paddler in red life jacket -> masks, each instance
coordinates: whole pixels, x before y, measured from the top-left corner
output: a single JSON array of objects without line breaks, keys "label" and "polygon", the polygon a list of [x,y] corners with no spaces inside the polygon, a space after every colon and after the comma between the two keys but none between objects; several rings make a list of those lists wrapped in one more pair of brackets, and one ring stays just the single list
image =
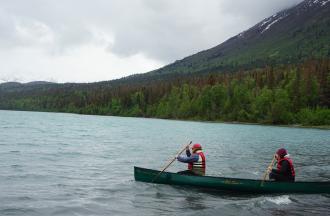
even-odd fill
[{"label": "paddler in red life jacket", "polygon": [[186,149],[186,156],[179,155],[177,158],[177,160],[184,163],[188,163],[188,170],[178,172],[179,174],[192,175],[199,175],[203,176],[205,175],[206,165],[206,160],[204,155],[202,151],[202,146],[199,144],[197,143],[192,146],[192,155],[188,146]]},{"label": "paddler in red life jacket", "polygon": [[276,181],[285,181],[294,182],[295,180],[295,172],[292,160],[290,158],[288,153],[286,149],[282,148],[280,149],[278,149],[275,155],[275,157],[277,161],[277,169],[272,169],[269,175],[269,179],[273,179]]}]

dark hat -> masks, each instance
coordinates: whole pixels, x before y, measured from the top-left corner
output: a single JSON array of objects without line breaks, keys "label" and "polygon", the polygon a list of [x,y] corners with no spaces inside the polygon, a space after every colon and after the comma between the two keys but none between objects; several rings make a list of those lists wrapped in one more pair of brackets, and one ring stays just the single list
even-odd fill
[{"label": "dark hat", "polygon": [[277,154],[281,157],[285,157],[283,156],[287,155],[287,150],[283,148],[281,148],[277,150],[276,154]]}]

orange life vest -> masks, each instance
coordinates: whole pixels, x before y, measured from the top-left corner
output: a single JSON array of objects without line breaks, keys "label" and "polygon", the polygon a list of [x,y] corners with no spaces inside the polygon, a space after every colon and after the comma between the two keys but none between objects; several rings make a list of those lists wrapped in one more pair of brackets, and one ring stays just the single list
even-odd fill
[{"label": "orange life vest", "polygon": [[188,163],[188,169],[195,173],[199,175],[205,175],[206,169],[206,161],[205,156],[202,151],[198,151],[195,153],[192,154],[198,154],[199,158],[197,162],[192,163]]}]

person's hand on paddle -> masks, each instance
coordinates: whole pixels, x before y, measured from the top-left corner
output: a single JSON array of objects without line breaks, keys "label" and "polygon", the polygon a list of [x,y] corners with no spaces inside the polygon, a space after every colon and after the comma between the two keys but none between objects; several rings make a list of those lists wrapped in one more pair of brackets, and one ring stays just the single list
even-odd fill
[{"label": "person's hand on paddle", "polygon": [[272,171],[272,167],[268,167],[267,171],[268,169],[268,173],[270,173]]},{"label": "person's hand on paddle", "polygon": [[268,175],[268,174],[272,172],[272,170],[274,163],[275,162],[277,158],[276,153],[273,157],[272,161],[267,168],[264,174],[263,179],[261,185],[263,185],[263,183],[266,179]]}]

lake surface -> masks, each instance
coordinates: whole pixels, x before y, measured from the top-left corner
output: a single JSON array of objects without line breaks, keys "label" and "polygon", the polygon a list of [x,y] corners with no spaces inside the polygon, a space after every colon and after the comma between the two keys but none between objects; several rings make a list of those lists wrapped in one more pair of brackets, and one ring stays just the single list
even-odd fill
[{"label": "lake surface", "polygon": [[[189,141],[201,143],[207,158],[207,175],[260,179],[271,160],[275,150],[280,147],[286,147],[295,162],[297,181],[330,181],[330,130],[291,128],[267,126],[196,122],[152,119],[78,115],[73,114],[0,111],[0,215],[221,215],[328,215],[330,207],[330,195],[234,195],[212,192],[208,193],[195,189],[184,187],[151,184],[134,181],[133,166],[138,166],[155,169],[160,169]],[[185,169],[187,165],[176,162],[168,170],[174,172]]]}]

